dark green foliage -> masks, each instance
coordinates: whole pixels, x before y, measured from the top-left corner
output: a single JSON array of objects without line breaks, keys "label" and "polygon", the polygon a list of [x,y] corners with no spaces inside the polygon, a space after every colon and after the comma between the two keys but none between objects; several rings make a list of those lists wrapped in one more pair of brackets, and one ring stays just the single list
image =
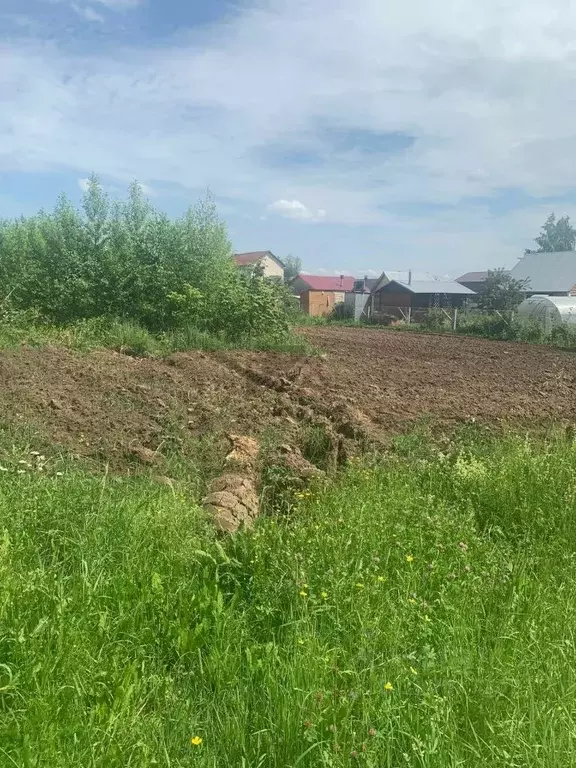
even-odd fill
[{"label": "dark green foliage", "polygon": [[576,247],[576,229],[571,225],[569,216],[564,216],[557,220],[555,214],[551,213],[548,217],[545,223],[541,228],[541,234],[534,239],[538,247],[536,252],[551,252],[574,251]]},{"label": "dark green foliage", "polygon": [[525,297],[525,293],[529,286],[529,280],[518,280],[512,277],[508,271],[502,268],[493,270],[489,270],[488,275],[476,299],[479,308],[487,310],[513,310],[522,302]]},{"label": "dark green foliage", "polygon": [[257,272],[245,273],[235,267],[225,225],[218,217],[214,203],[209,196],[175,222],[156,211],[144,197],[140,185],[135,182],[130,187],[128,201],[111,203],[96,177],[91,176],[80,212],[65,197],[61,197],[52,213],[41,212],[32,217],[0,222],[0,301],[8,299],[12,310],[33,312],[43,321],[62,324],[93,318],[118,318],[135,322],[154,332],[171,330],[192,324],[199,330],[234,340],[263,335],[276,339],[288,333],[283,289]]}]

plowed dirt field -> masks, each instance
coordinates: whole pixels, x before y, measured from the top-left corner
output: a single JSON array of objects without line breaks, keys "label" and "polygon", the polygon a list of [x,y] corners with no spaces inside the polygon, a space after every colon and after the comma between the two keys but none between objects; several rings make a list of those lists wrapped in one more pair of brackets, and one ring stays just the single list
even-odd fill
[{"label": "plowed dirt field", "polygon": [[233,352],[176,354],[165,360],[137,359],[102,349],[85,354],[54,347],[0,351],[0,424],[31,426],[53,443],[85,455],[97,455],[121,464],[143,448],[160,451],[171,441],[207,434],[241,433],[258,436],[271,426],[289,435],[297,431],[302,420],[327,419],[338,432],[352,438],[358,434],[378,442],[406,429],[423,415],[446,427],[473,418],[481,422],[539,427],[551,422],[576,423],[576,355],[548,347],[437,335],[423,335],[371,329],[320,327],[301,331],[324,355],[306,358],[266,353]]}]

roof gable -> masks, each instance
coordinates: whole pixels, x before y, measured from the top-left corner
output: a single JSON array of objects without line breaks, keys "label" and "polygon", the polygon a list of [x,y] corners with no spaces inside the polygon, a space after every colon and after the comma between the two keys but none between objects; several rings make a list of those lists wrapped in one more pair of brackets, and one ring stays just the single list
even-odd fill
[{"label": "roof gable", "polygon": [[269,250],[267,251],[262,251],[238,253],[234,254],[234,260],[238,266],[245,266],[255,264],[264,258],[268,257],[275,261],[280,267],[285,268],[285,264]]},{"label": "roof gable", "polygon": [[370,291],[375,292],[393,280],[407,284],[411,276],[413,280],[433,281],[437,278],[432,274],[428,272],[414,272],[411,270],[385,270],[375,282]]},{"label": "roof gable", "polygon": [[468,272],[456,278],[456,282],[462,283],[471,282],[484,282],[488,277],[488,270],[484,271]]},{"label": "roof gable", "polygon": [[576,251],[564,251],[562,252],[537,252],[525,254],[511,271],[511,276],[518,280],[530,280],[526,290],[537,292],[568,292],[576,283]]},{"label": "roof gable", "polygon": [[400,287],[414,294],[437,294],[460,295],[475,295],[475,292],[463,285],[455,281],[438,281],[440,280],[424,281],[414,280],[409,283],[397,280],[393,280],[381,288],[386,289],[390,286],[392,291],[395,287]]}]

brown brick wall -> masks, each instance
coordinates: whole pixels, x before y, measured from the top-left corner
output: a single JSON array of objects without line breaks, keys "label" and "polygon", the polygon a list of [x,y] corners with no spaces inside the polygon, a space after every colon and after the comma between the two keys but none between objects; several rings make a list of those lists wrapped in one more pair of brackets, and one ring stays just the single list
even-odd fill
[{"label": "brown brick wall", "polygon": [[303,312],[313,316],[322,316],[330,314],[333,310],[335,304],[344,299],[344,294],[340,292],[324,291],[306,291],[300,295],[301,308]]}]

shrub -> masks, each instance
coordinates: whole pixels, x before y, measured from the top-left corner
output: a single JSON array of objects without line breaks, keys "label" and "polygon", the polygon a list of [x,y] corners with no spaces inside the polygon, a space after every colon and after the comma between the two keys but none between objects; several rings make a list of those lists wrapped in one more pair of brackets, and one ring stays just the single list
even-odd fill
[{"label": "shrub", "polygon": [[440,308],[430,308],[424,315],[420,323],[421,326],[427,330],[436,331],[442,330],[447,328],[449,321],[445,313]]},{"label": "shrub", "polygon": [[501,314],[488,314],[472,313],[460,319],[457,325],[457,333],[474,335],[487,338],[504,338],[509,331],[510,319]]},{"label": "shrub", "polygon": [[107,329],[119,338],[125,336],[127,346],[145,347],[149,344],[135,324],[155,333],[172,329],[194,326],[198,331],[236,341],[264,334],[277,340],[288,335],[289,294],[286,288],[263,277],[259,270],[239,270],[234,263],[225,225],[218,217],[213,200],[209,197],[188,210],[180,219],[172,221],[149,205],[137,183],[131,185],[127,202],[111,203],[94,175],[83,198],[82,211],[77,211],[65,197],[61,197],[52,213],[41,212],[35,216],[0,222],[0,283],[13,311],[33,313],[36,318],[59,326],[99,318],[119,318],[126,324]]}]

